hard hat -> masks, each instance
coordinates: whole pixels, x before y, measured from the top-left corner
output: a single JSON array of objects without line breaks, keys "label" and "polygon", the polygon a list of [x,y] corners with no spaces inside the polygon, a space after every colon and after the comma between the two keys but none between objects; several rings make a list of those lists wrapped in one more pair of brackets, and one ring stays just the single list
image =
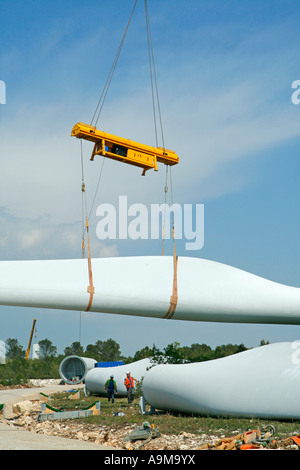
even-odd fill
[{"label": "hard hat", "polygon": [[114,375],[110,375],[110,378],[114,378]]},{"label": "hard hat", "polygon": [[126,374],[130,374],[130,371],[127,371]]}]

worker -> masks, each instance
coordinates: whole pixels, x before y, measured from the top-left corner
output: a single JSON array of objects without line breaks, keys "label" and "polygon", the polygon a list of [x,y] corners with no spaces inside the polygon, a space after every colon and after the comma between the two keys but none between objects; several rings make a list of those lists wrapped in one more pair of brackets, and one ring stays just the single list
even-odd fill
[{"label": "worker", "polygon": [[128,402],[129,404],[133,402],[134,398],[135,384],[137,384],[138,380],[133,377],[131,377],[131,375],[130,371],[127,371],[126,373],[126,377],[124,380],[124,384],[127,390],[127,394]]},{"label": "worker", "polygon": [[114,395],[117,394],[117,389],[116,382],[113,375],[112,376],[111,374],[110,379],[108,379],[105,385],[105,390],[106,388],[108,398],[108,402],[109,402],[111,398],[113,404],[114,402]]}]

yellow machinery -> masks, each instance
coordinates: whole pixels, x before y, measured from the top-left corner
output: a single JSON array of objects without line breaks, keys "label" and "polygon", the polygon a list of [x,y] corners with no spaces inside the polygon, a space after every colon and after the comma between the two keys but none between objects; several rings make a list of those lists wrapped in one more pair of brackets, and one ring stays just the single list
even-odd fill
[{"label": "yellow machinery", "polygon": [[173,151],[159,147],[157,148],[138,143],[130,140],[115,136],[99,130],[96,127],[79,122],[73,127],[71,135],[72,136],[94,142],[94,148],[91,156],[91,160],[94,160],[95,155],[99,155],[136,166],[144,169],[142,175],[145,175],[145,172],[150,169],[158,170],[157,166],[157,162],[163,163],[166,165],[176,165],[179,161],[179,156]]},{"label": "yellow machinery", "polygon": [[[98,130],[96,126],[118,61],[125,37],[138,0],[135,0],[132,12],[113,63],[90,125],[79,122],[75,124],[71,132],[71,136],[77,137],[82,143],[82,139],[95,143],[93,149],[90,160],[94,161],[94,156],[99,155],[120,162],[126,163],[143,169],[142,174],[144,176],[146,172],[151,169],[158,171],[158,163],[163,163],[166,167],[165,201],[168,188],[167,185],[167,178],[168,168],[179,163],[179,156],[173,151],[165,148],[161,118],[154,62],[154,56],[152,46],[147,0],[144,0],[146,17],[148,50],[149,54],[152,95],[155,126],[156,144],[157,146],[157,131],[155,105],[156,100],[160,121],[162,140],[162,147],[155,147],[142,144]],[[82,245],[83,257],[85,253],[85,245],[84,234],[86,229],[88,245],[88,257],[89,285],[86,289],[90,295],[89,301],[86,311],[90,310],[93,301],[93,297],[95,290],[93,283],[92,262],[90,251],[89,226],[88,214],[86,214],[86,220],[85,229],[83,233]],[[173,222],[173,257],[174,261],[173,290],[170,302],[170,306],[166,315],[169,319],[174,314],[177,303],[177,259],[175,247],[175,231]],[[86,207],[84,175],[83,172],[83,154],[81,148],[82,183],[81,187],[82,193],[82,206],[84,211]],[[98,187],[102,173],[101,169],[98,182]],[[169,177],[171,181],[171,168]],[[155,84],[156,94],[154,91],[154,83]],[[164,243],[163,245],[163,255],[164,253]]]},{"label": "yellow machinery", "polygon": [[33,334],[36,321],[36,318],[35,320],[34,318],[32,327],[29,341],[26,355],[26,359],[30,358],[29,357],[30,350],[32,341]]}]

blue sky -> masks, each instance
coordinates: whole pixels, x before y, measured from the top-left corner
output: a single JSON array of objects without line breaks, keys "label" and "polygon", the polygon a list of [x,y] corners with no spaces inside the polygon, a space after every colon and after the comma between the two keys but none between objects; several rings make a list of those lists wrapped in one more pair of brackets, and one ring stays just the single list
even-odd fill
[{"label": "blue sky", "polygon": [[[242,1],[194,1],[148,0],[166,148],[174,149],[180,156],[180,164],[172,170],[174,199],[178,203],[205,204],[205,242],[202,250],[186,252],[183,241],[177,241],[178,256],[196,256],[223,262],[285,284],[299,286],[299,234],[300,106],[291,103],[292,81],[300,79],[299,4],[298,0]],[[90,122],[135,1],[91,1],[85,5],[77,0],[61,2],[46,1],[1,1],[0,78],[6,85],[6,105],[0,105],[1,198],[0,203],[0,255],[2,260],[68,258],[81,257],[81,175],[79,142],[69,136],[76,122]],[[186,346],[196,342],[210,344],[243,343],[248,347],[257,346],[262,338],[271,342],[299,339],[300,327],[176,322],[100,314],[83,313],[81,317],[81,341],[84,346],[111,337],[118,341],[124,354],[131,354],[146,345],[162,347],[174,341]],[[103,130],[149,144],[154,144],[153,118],[143,0],[139,0],[98,125]],[[124,256],[161,254],[161,241],[148,240],[100,241],[96,236],[96,206],[102,203],[117,203],[119,195],[127,195],[129,203],[163,203],[164,169],[141,178],[139,170],[106,160],[100,189],[91,219],[92,256]],[[49,338],[59,351],[79,339],[79,312],[72,312],[0,307],[0,339],[15,338],[26,348],[33,318],[37,318],[38,340]],[[102,161],[89,162],[90,145],[84,142],[85,168],[88,202],[92,201]]]}]

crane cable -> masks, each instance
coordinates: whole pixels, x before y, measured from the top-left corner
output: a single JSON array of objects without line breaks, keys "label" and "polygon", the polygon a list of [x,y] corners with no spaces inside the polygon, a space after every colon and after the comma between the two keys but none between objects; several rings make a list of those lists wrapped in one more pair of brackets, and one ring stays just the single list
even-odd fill
[{"label": "crane cable", "polygon": [[[146,24],[149,60],[152,97],[156,144],[158,147],[158,140],[156,119],[154,85],[155,85],[156,96],[160,125],[163,149],[165,149],[164,137],[161,114],[154,57],[152,42],[148,7],[147,0],[144,0],[145,6]],[[90,297],[88,306],[86,310],[87,312],[92,304],[94,291],[90,248],[89,229],[89,217],[92,211],[98,189],[103,171],[104,163],[104,158],[102,165],[92,205],[89,216],[87,214],[87,208],[83,164],[82,140],[81,143],[81,157],[82,179],[82,212],[86,212],[85,219],[85,227],[83,231],[82,249],[84,258],[85,252],[84,232],[87,231],[88,255],[89,283],[88,290]],[[115,70],[118,62],[125,39],[138,0],[135,0],[133,8],[128,22],[114,60],[91,121],[91,125],[97,125],[112,79]],[[170,318],[174,315],[177,304],[178,297],[177,280],[177,270],[178,258],[176,255],[174,217],[174,212],[172,211],[173,264],[173,288],[170,300],[170,306],[164,318]],[[168,164],[166,167],[165,202],[165,209],[168,189],[167,180],[168,182]],[[173,193],[171,169],[170,167],[170,179],[172,207],[173,205]],[[165,224],[165,213],[164,215],[163,242],[163,256],[164,254]]]},{"label": "crane cable", "polygon": [[[158,141],[156,120],[155,103],[154,86],[155,84],[155,89],[157,105],[160,123],[161,134],[163,149],[165,151],[164,135],[163,130],[159,98],[156,73],[154,57],[151,34],[149,14],[147,0],[144,0],[145,6],[147,36],[150,71],[150,77],[152,93],[152,97],[154,120],[154,124],[156,141],[156,145],[158,148]],[[169,319],[173,317],[177,305],[178,297],[177,272],[178,258],[176,254],[174,218],[174,211],[172,211],[172,227],[173,249],[173,283],[172,294],[170,300],[170,305],[168,310],[164,317]],[[166,165],[166,181],[164,189],[165,196],[163,230],[163,244],[162,253],[164,256],[165,230],[166,208],[166,204],[168,188],[168,165]],[[171,206],[173,207],[173,187],[171,170],[170,166]]]},{"label": "crane cable", "polygon": [[[81,139],[81,162],[82,182],[81,186],[82,194],[82,218],[84,226],[82,236],[82,251],[83,259],[85,256],[85,230],[87,234],[88,256],[89,285],[87,289],[90,295],[88,305],[86,311],[89,311],[91,307],[93,299],[93,295],[95,291],[93,283],[92,267],[90,246],[89,227],[89,221],[96,197],[100,183],[103,171],[105,159],[103,160],[91,208],[89,214],[87,210],[86,193],[86,188],[84,178],[83,158],[82,141]],[[137,0],[135,1],[133,8],[128,22],[114,60],[102,92],[91,121],[91,125],[97,125],[112,79],[125,39],[137,2]]]},{"label": "crane cable", "polygon": [[[85,188],[84,174],[83,157],[82,140],[80,140],[81,144],[81,164],[82,180],[81,184],[82,198],[82,221],[84,225],[83,227],[82,240],[82,250],[83,258],[85,258],[85,239],[84,235],[86,230],[87,235],[88,255],[88,262],[89,284],[87,290],[90,295],[88,305],[86,311],[90,310],[92,304],[94,292],[95,291],[93,283],[92,265],[91,260],[90,240],[89,233],[89,218],[87,214],[86,187]],[[85,224],[84,222],[85,219]]]},{"label": "crane cable", "polygon": [[[125,39],[128,29],[132,19],[133,15],[137,2],[137,0],[135,0],[135,2],[128,22],[126,27],[121,41],[119,46],[114,60],[109,73],[105,84],[100,97],[93,116],[91,122],[92,126],[95,119],[95,127],[97,124],[107,95],[112,79],[113,75],[117,65]],[[98,115],[96,119],[96,116],[96,115],[98,111]]]},{"label": "crane cable", "polygon": [[152,94],[153,113],[154,119],[154,125],[156,141],[156,145],[158,148],[158,141],[156,119],[155,105],[154,84],[155,86],[156,98],[160,124],[162,143],[163,149],[165,149],[163,128],[162,123],[161,113],[157,82],[155,64],[150,26],[150,21],[147,0],[144,0],[145,6],[146,25],[147,37],[148,49],[149,61],[150,79]]},{"label": "crane cable", "polygon": [[163,239],[162,250],[162,254],[164,257],[164,253],[165,235],[165,229],[166,211],[167,198],[168,186],[168,166],[166,166],[166,177],[164,191],[165,194],[164,199],[164,205],[163,224],[163,235],[162,233]]}]

